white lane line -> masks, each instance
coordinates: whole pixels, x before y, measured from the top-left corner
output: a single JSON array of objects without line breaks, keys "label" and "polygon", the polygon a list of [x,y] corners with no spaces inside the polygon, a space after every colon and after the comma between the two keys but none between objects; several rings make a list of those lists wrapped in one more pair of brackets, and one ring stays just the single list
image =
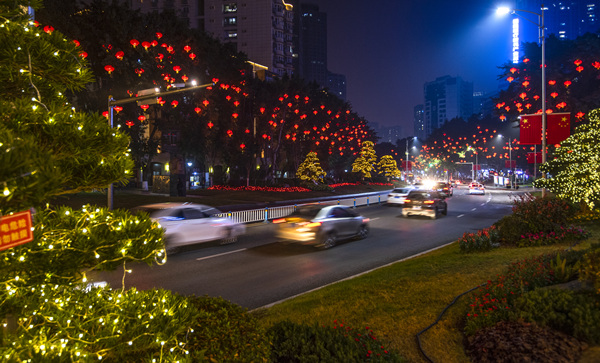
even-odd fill
[{"label": "white lane line", "polygon": [[472,211],[474,211],[478,208],[472,208],[471,212]]},{"label": "white lane line", "polygon": [[195,259],[198,261],[213,258],[234,253],[241,252],[247,250],[247,248],[242,248],[244,249],[240,249],[232,251],[222,253],[214,255],[199,258]]},{"label": "white lane line", "polygon": [[460,218],[464,216],[466,214],[460,214],[462,215],[458,215],[457,218]]}]

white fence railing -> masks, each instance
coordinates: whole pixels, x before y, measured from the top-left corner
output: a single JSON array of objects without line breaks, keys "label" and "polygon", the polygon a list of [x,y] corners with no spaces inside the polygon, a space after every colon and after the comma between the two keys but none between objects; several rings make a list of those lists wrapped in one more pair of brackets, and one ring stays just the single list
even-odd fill
[{"label": "white fence railing", "polygon": [[298,205],[321,203],[326,204],[337,204],[352,207],[384,203],[387,201],[388,192],[382,192],[384,193],[364,196],[349,197],[317,202],[313,202],[275,207],[269,207],[249,210],[224,212],[216,215],[222,217],[230,218],[234,221],[239,223],[266,222],[273,219],[284,217],[291,214]]}]

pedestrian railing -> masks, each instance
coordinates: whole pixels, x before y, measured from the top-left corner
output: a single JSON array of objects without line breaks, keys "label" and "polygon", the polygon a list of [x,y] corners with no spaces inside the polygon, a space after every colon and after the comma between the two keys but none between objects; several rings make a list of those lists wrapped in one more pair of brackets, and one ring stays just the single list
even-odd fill
[{"label": "pedestrian railing", "polygon": [[331,199],[324,201],[297,204],[274,207],[262,208],[249,210],[224,212],[216,215],[222,217],[229,218],[238,223],[268,222],[270,220],[284,217],[290,215],[298,206],[302,205],[319,203],[328,204],[334,204],[343,205],[355,208],[359,206],[366,206],[374,204],[380,204],[387,201],[388,192],[380,194],[373,194],[365,196],[359,196],[335,199]]}]

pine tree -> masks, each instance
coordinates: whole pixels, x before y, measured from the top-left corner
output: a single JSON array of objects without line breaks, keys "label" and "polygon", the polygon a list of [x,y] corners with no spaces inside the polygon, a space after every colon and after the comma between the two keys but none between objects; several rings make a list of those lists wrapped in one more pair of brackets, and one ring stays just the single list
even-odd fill
[{"label": "pine tree", "polygon": [[374,148],[374,143],[370,141],[364,141],[362,144],[361,155],[356,159],[352,165],[352,171],[360,173],[363,175],[363,178],[371,178],[371,172],[375,172],[376,168],[377,157]]},{"label": "pine tree", "polygon": [[[150,264],[164,259],[161,228],[146,216],[132,216],[129,212],[89,206],[76,210],[64,207],[54,210],[45,206],[52,196],[100,188],[126,180],[132,165],[128,150],[129,138],[118,129],[111,129],[103,115],[75,111],[65,97],[65,93],[81,89],[93,79],[79,46],[48,26],[38,26],[28,18],[27,6],[40,6],[40,0],[18,0],[0,4],[0,163],[0,217],[34,208],[33,241],[0,251],[0,319],[7,321],[8,332],[0,342],[0,356],[16,360],[53,361],[110,359],[125,362],[141,351],[151,355],[168,351],[162,358],[171,362],[187,355],[179,337],[189,332],[195,311],[184,308],[187,300],[164,291],[113,290],[108,287],[88,287],[86,274],[95,270],[111,270],[133,260]],[[5,234],[7,225],[3,224],[1,245],[11,242],[13,236]]]},{"label": "pine tree", "polygon": [[323,182],[323,177],[326,177],[326,172],[324,172],[320,165],[320,162],[316,152],[309,152],[306,157],[304,161],[299,166],[296,174],[301,180],[306,181],[319,182]]},{"label": "pine tree", "polygon": [[384,174],[388,179],[395,177],[400,177],[401,173],[397,166],[397,162],[393,158],[391,155],[385,155],[380,158],[380,160],[377,165],[378,167]]},{"label": "pine tree", "polygon": [[598,209],[600,205],[600,109],[596,109],[589,112],[589,123],[577,127],[574,134],[562,142],[560,147],[556,148],[554,159],[548,161],[540,166],[540,170],[550,175],[548,179],[538,179],[534,185],[540,188],[546,188],[560,197],[575,203],[582,203],[591,210]]}]

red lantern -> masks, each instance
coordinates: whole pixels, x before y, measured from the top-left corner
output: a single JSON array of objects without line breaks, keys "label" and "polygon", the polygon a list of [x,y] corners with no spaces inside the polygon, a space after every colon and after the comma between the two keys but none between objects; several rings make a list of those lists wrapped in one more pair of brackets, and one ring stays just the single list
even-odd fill
[{"label": "red lantern", "polygon": [[161,53],[160,52],[156,58],[161,62],[162,62],[162,61],[164,57],[165,56]]},{"label": "red lantern", "polygon": [[575,116],[579,119],[583,118],[585,114],[584,113],[580,111],[581,112],[578,112]]},{"label": "red lantern", "polygon": [[215,125],[213,123],[209,121],[207,125],[209,128],[209,129],[213,127]]},{"label": "red lantern", "polygon": [[242,143],[241,145],[240,143],[240,148],[243,149],[247,146],[246,145]]},{"label": "red lantern", "polygon": [[163,34],[159,32],[158,33],[157,31],[156,36],[158,39],[162,38]]},{"label": "red lantern", "polygon": [[104,117],[109,118],[109,112],[108,111],[104,111],[102,114]]},{"label": "red lantern", "polygon": [[45,26],[43,29],[45,33],[51,34],[55,29],[51,26]]},{"label": "red lantern", "polygon": [[513,75],[517,70],[517,68],[514,68],[514,67],[510,69],[510,71]]},{"label": "red lantern", "polygon": [[197,107],[193,110],[197,113],[200,113],[201,112],[201,108]]},{"label": "red lantern", "polygon": [[551,80],[547,83],[549,83],[549,85],[555,85],[556,83],[556,81],[555,80]]},{"label": "red lantern", "polygon": [[174,100],[171,102],[172,107],[177,107],[178,105],[178,101]]},{"label": "red lantern", "polygon": [[584,68],[583,66],[579,66],[577,67],[576,68],[576,69],[578,72],[582,72]]},{"label": "red lantern", "polygon": [[197,56],[193,53],[190,53],[189,56],[193,61],[196,57]]},{"label": "red lantern", "polygon": [[115,106],[113,109],[118,113],[124,109],[120,106]]},{"label": "red lantern", "polygon": [[507,76],[507,80],[510,84],[514,79],[514,78],[510,76],[508,78]]},{"label": "red lantern", "polygon": [[205,100],[204,99],[203,104],[205,107],[209,105],[207,104],[211,103],[207,100]]},{"label": "red lantern", "polygon": [[107,65],[103,68],[109,73],[107,74],[110,74],[116,69],[111,65]]},{"label": "red lantern", "polygon": [[554,92],[550,94],[553,98],[556,98],[558,95],[558,93]]},{"label": "red lantern", "polygon": [[522,82],[523,87],[527,87],[529,85],[529,81],[526,81]]},{"label": "red lantern", "polygon": [[568,88],[572,83],[572,82],[568,80],[564,82],[564,85]]},{"label": "red lantern", "polygon": [[139,117],[138,115],[138,119],[141,123],[142,122],[147,118],[145,116],[141,115]]},{"label": "red lantern", "polygon": [[580,66],[582,64],[582,60],[578,59],[574,61],[574,63],[576,66]]},{"label": "red lantern", "polygon": [[80,46],[80,42],[76,40],[73,40],[73,43],[77,46],[79,47]]},{"label": "red lantern", "polygon": [[263,115],[266,109],[263,107],[262,106],[259,110]]},{"label": "red lantern", "polygon": [[115,53],[115,57],[120,60],[122,60],[124,56],[124,52],[123,51],[119,51]]},{"label": "red lantern", "polygon": [[522,92],[524,93],[522,93],[518,96],[520,97],[524,100],[527,96],[526,93]]},{"label": "red lantern", "polygon": [[138,46],[136,45],[139,45],[139,41],[135,39],[131,39],[133,40],[130,40],[130,43],[134,48]]},{"label": "red lantern", "polygon": [[592,66],[596,68],[596,69],[600,69],[600,62],[596,61],[592,63]]},{"label": "red lantern", "polygon": [[140,44],[147,50],[151,45],[150,42],[145,41]]},{"label": "red lantern", "polygon": [[230,137],[232,137],[233,133],[233,131],[231,130],[227,130],[227,135]]},{"label": "red lantern", "polygon": [[174,52],[174,48],[172,46],[168,46],[166,49],[169,53],[173,53]]},{"label": "red lantern", "polygon": [[190,78],[185,75],[184,75],[181,77],[184,82],[188,82],[186,81]]},{"label": "red lantern", "polygon": [[184,48],[183,48],[186,53],[190,51],[191,49],[192,48],[188,45],[185,45]]},{"label": "red lantern", "polygon": [[179,66],[174,66],[173,69],[176,73],[180,73],[178,72],[181,71],[181,67]]},{"label": "red lantern", "polygon": [[155,40],[154,40],[150,43],[152,47],[156,47],[158,44],[159,43]]},{"label": "red lantern", "polygon": [[148,104],[144,104],[139,106],[145,111],[149,108],[149,105]]},{"label": "red lantern", "polygon": [[89,54],[84,51],[81,51],[79,55],[83,58],[87,58],[88,55]]},{"label": "red lantern", "polygon": [[143,72],[144,74],[144,69],[140,68],[136,68],[135,71],[136,74],[137,72],[138,76],[142,77],[141,76]]},{"label": "red lantern", "polygon": [[129,128],[134,125],[134,122],[130,120],[128,120],[127,119],[126,124]]}]

